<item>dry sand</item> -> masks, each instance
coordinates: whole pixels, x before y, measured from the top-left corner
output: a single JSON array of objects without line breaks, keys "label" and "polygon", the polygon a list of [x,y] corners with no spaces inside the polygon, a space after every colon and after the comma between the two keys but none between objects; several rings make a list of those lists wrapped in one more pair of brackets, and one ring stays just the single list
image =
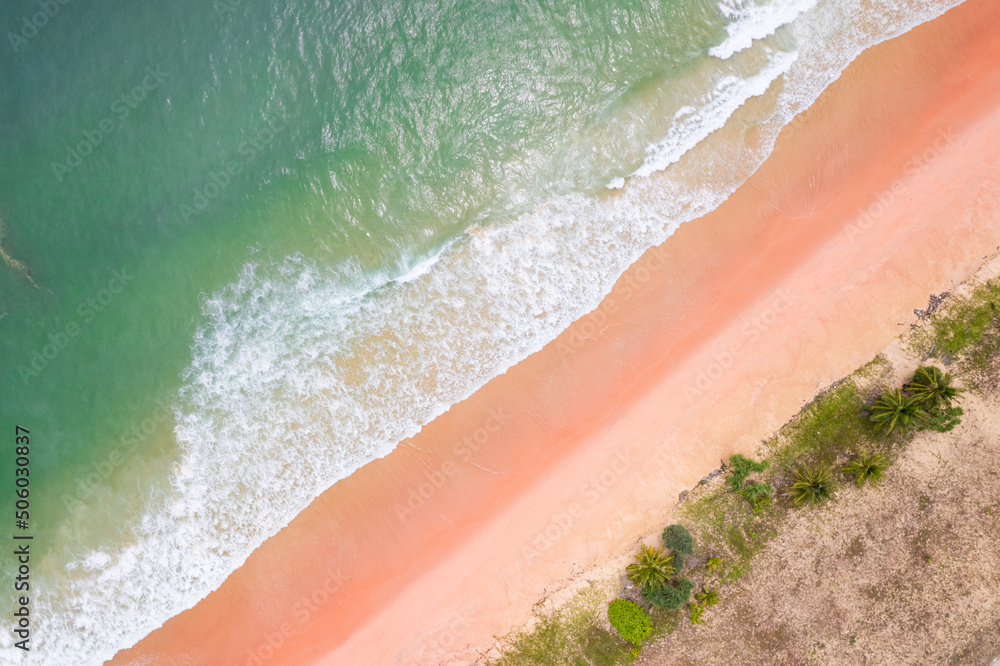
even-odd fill
[{"label": "dry sand", "polygon": [[[964,422],[951,433],[923,432],[910,442],[877,488],[841,487],[836,502],[817,509],[792,512],[780,531],[754,559],[749,575],[721,590],[722,602],[705,614],[706,624],[696,627],[683,623],[671,636],[644,650],[636,665],[788,665],[813,664],[827,666],[921,664],[940,666],[987,666],[1000,656],[1000,380],[1000,357],[988,371],[993,381],[979,382],[981,391],[963,393]],[[892,344],[883,355],[892,363],[890,386],[907,381],[920,362],[909,354],[903,341]],[[993,260],[981,274],[983,280],[1000,275],[1000,259]],[[691,499],[718,489],[721,477],[693,491]]]},{"label": "dry sand", "polygon": [[1000,3],[971,0],[944,16],[863,55],[823,97],[817,111],[784,132],[768,162],[716,212],[687,225],[630,269],[598,310],[577,322],[553,343],[496,379],[388,455],[337,484],[255,553],[220,589],[114,659],[117,664],[467,664],[505,633],[529,620],[534,603],[584,572],[631,550],[638,535],[654,532],[677,495],[734,450],[747,452],[800,408],[820,387],[850,372],[893,339],[933,293],[965,280],[1000,244],[1000,162],[1000,29]]}]

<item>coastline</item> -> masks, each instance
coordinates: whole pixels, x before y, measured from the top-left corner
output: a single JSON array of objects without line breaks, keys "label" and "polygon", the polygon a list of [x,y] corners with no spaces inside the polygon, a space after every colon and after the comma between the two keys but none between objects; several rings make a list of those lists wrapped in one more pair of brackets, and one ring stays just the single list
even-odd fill
[{"label": "coastline", "polygon": [[[624,573],[637,549],[575,580],[534,610],[532,622],[501,639],[479,663],[485,666],[533,666],[569,663],[636,664],[895,664],[900,663],[975,664],[1000,663],[1000,638],[994,630],[1000,621],[1000,555],[994,546],[1000,534],[1000,449],[998,445],[1000,393],[1000,290],[996,290],[1000,253],[950,294],[941,296],[938,307],[864,365],[823,390],[755,451],[753,458],[766,464],[753,480],[773,485],[770,501],[758,508],[730,489],[732,470],[714,469],[661,518],[661,525],[679,524],[690,530],[695,542],[678,575],[691,581],[696,591],[713,590],[715,602],[696,606],[670,610],[652,605]],[[930,424],[889,434],[876,432],[869,421],[871,403],[883,392],[909,382],[919,365],[943,366],[960,388],[958,422],[945,426]],[[634,644],[618,637],[608,618],[608,604],[615,599],[631,600],[651,614],[652,634],[640,643],[638,660],[632,657]],[[793,469],[814,468],[819,460],[832,465],[833,496],[817,505],[797,504],[789,498]],[[841,467],[867,453],[882,455],[881,478],[858,485],[854,473]],[[641,540],[654,548],[662,538],[655,532]]]},{"label": "coastline", "polygon": [[893,339],[928,297],[967,278],[1000,243],[997,215],[999,165],[987,147],[1000,145],[998,58],[1000,41],[989,34],[1000,10],[973,0],[865,54],[826,92],[814,111],[785,130],[767,163],[717,211],[686,226],[631,268],[598,310],[577,322],[554,342],[452,409],[390,455],[337,484],[254,554],[221,588],[113,661],[139,664],[145,658],[195,663],[469,663],[498,636],[530,619],[532,603],[578,575],[631,549],[635,535],[649,533],[675,498],[728,453],[749,451],[824,385],[847,373]]}]

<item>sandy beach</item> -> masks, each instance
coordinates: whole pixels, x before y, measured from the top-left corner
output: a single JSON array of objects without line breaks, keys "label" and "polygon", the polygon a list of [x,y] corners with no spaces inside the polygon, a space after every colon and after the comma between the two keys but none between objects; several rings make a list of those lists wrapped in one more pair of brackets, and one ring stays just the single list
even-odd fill
[{"label": "sandy beach", "polygon": [[[731,511],[745,501],[727,491],[728,473],[698,484],[671,513],[670,521],[690,525],[703,552],[710,551],[741,569],[740,577],[688,569],[697,587],[717,590],[722,601],[710,609],[703,625],[690,624],[686,610],[679,611],[668,635],[645,645],[636,664],[719,665],[747,664],[850,666],[857,664],[948,664],[952,666],[986,666],[1000,662],[1000,554],[996,547],[1000,534],[1000,318],[996,318],[960,352],[934,350],[948,321],[970,324],[969,307],[995,314],[1000,259],[998,255],[940,303],[939,307],[862,368],[817,398],[756,452],[760,459],[770,459],[773,475],[788,478],[787,456],[807,460],[821,448],[845,464],[850,457],[834,450],[854,444],[888,453],[891,463],[882,481],[860,487],[845,477],[830,502],[809,508],[784,503],[778,490],[772,512]],[[866,404],[888,386],[899,386],[911,380],[918,366],[930,363],[943,367],[960,387],[961,423],[949,431],[922,430],[878,444],[851,428],[852,417],[866,420],[865,412],[837,411],[831,406]],[[636,588],[622,590],[622,561],[606,577],[611,596],[641,597]],[[847,427],[832,437],[823,416],[832,414]],[[823,438],[813,438],[814,427],[827,429]],[[604,605],[598,603],[595,614],[603,621]],[[575,598],[562,609],[581,605]]]},{"label": "sandy beach", "polygon": [[808,112],[783,131],[769,160],[718,210],[685,226],[632,267],[596,311],[578,321],[552,343],[456,405],[390,454],[335,485],[260,549],[216,591],[113,660],[114,664],[469,664],[496,640],[531,619],[533,604],[633,548],[638,538],[662,529],[662,517],[678,496],[732,452],[749,452],[826,385],[864,363],[910,325],[931,294],[950,290],[1000,250],[1000,5],[987,0],[970,0],[943,16],[862,55]]}]

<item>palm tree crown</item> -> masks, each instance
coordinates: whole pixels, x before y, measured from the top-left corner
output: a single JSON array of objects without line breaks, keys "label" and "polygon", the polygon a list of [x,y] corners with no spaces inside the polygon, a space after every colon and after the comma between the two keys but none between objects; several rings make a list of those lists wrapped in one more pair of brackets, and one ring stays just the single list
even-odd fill
[{"label": "palm tree crown", "polygon": [[950,407],[953,400],[956,400],[961,390],[952,385],[952,376],[948,373],[944,373],[938,368],[934,366],[922,366],[917,369],[909,388],[914,395],[933,407],[941,406]]},{"label": "palm tree crown", "polygon": [[652,587],[659,587],[665,584],[668,578],[676,572],[672,565],[673,555],[666,555],[662,548],[656,548],[642,544],[640,551],[636,556],[637,561],[629,565],[626,569],[629,579],[641,588]]},{"label": "palm tree crown", "polygon": [[897,427],[906,429],[915,425],[920,421],[930,416],[923,408],[924,400],[917,396],[905,396],[899,388],[885,393],[873,406],[871,420],[875,425],[876,429],[889,433],[893,432]]},{"label": "palm tree crown", "polygon": [[842,468],[843,472],[854,477],[857,486],[861,487],[867,482],[875,485],[882,479],[889,464],[885,456],[879,453],[869,453],[863,450],[860,455]]},{"label": "palm tree crown", "polygon": [[815,467],[801,467],[795,470],[796,479],[791,486],[787,494],[792,498],[795,504],[800,504],[804,502],[810,504],[818,504],[833,497],[835,486],[832,474],[832,469],[827,465],[821,463]]}]

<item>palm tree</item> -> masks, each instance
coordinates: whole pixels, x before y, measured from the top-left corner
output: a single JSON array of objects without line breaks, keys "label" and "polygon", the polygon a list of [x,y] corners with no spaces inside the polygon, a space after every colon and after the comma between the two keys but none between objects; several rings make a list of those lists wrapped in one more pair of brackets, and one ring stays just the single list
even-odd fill
[{"label": "palm tree", "polygon": [[875,425],[876,430],[892,433],[897,427],[907,429],[916,425],[919,421],[929,418],[929,414],[923,409],[923,399],[916,396],[905,396],[899,388],[886,393],[874,403],[870,419]]},{"label": "palm tree", "polygon": [[961,390],[952,385],[952,376],[948,373],[944,373],[938,368],[934,366],[922,366],[917,369],[909,387],[914,396],[918,397],[931,407],[950,407],[953,400],[957,399]]},{"label": "palm tree", "polygon": [[636,556],[637,561],[629,565],[626,569],[629,579],[640,588],[658,588],[663,586],[669,577],[676,572],[672,565],[673,555],[666,555],[662,548],[656,548],[642,544],[640,551]]},{"label": "palm tree", "polygon": [[832,476],[832,468],[822,463],[814,468],[803,467],[795,470],[796,480],[792,485],[788,493],[796,505],[805,502],[812,504],[817,504],[832,497],[835,488]]},{"label": "palm tree", "polygon": [[866,481],[871,483],[871,485],[876,485],[882,478],[886,469],[888,468],[888,462],[882,454],[875,453],[871,454],[863,450],[861,455],[855,460],[844,466],[842,470],[845,473],[853,476],[858,487],[862,487]]}]

